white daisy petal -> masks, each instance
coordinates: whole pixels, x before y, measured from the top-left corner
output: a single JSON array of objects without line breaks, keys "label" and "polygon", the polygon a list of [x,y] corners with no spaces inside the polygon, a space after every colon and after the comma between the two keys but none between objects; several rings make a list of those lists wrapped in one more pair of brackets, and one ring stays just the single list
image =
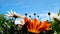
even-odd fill
[{"label": "white daisy petal", "polygon": [[8,14],[4,14],[7,16],[8,16]]},{"label": "white daisy petal", "polygon": [[7,16],[12,16],[14,15],[8,14],[4,14]]},{"label": "white daisy petal", "polygon": [[12,14],[8,11],[7,12],[8,14]]},{"label": "white daisy petal", "polygon": [[8,17],[12,15],[6,14],[7,17],[8,15]]},{"label": "white daisy petal", "polygon": [[14,14],[17,14],[15,11]]},{"label": "white daisy petal", "polygon": [[13,13],[12,9],[11,11],[10,9],[11,13],[12,15]]}]

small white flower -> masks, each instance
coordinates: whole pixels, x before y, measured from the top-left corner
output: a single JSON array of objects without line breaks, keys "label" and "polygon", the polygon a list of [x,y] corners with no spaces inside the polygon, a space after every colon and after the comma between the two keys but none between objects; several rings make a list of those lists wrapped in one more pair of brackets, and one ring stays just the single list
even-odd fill
[{"label": "small white flower", "polygon": [[53,21],[54,18],[58,18],[56,19],[60,20],[60,14],[58,17],[58,14],[51,14],[50,17]]}]

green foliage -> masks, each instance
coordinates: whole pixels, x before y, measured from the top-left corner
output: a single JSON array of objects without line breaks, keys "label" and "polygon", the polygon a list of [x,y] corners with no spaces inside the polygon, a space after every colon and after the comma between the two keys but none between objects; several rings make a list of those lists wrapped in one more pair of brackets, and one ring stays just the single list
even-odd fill
[{"label": "green foliage", "polygon": [[[3,14],[0,14],[0,34],[18,34],[14,32],[19,32],[17,31],[21,32],[19,30],[21,29],[17,26],[16,28],[16,26],[13,21],[12,23],[12,20],[10,20],[6,18],[5,18]],[[17,29],[18,28],[20,29]]]},{"label": "green foliage", "polygon": [[57,32],[58,34],[60,31],[60,20],[59,20],[55,18],[54,19],[52,22],[52,30]]}]

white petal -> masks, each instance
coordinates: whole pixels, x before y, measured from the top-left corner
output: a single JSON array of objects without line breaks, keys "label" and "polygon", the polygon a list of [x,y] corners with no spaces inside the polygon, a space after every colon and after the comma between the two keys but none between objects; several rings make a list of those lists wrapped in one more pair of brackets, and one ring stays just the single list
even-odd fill
[{"label": "white petal", "polygon": [[8,14],[12,14],[8,11],[7,12]]},{"label": "white petal", "polygon": [[10,17],[14,15],[6,14],[4,15],[9,16],[10,16]]},{"label": "white petal", "polygon": [[13,13],[16,14],[16,12]]},{"label": "white petal", "polygon": [[12,15],[13,13],[12,9],[11,11],[10,9],[11,13]]},{"label": "white petal", "polygon": [[9,14],[4,14],[7,16],[9,16]]}]

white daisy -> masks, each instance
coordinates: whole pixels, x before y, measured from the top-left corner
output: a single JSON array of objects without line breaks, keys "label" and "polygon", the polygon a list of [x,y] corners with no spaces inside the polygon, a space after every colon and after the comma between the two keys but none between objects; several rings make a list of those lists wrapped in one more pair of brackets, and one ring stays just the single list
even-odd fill
[{"label": "white daisy", "polygon": [[6,12],[8,12],[8,14],[6,14],[6,16],[18,18],[25,18],[25,16],[20,16],[22,15],[15,13],[17,12],[14,12],[11,10]]}]

